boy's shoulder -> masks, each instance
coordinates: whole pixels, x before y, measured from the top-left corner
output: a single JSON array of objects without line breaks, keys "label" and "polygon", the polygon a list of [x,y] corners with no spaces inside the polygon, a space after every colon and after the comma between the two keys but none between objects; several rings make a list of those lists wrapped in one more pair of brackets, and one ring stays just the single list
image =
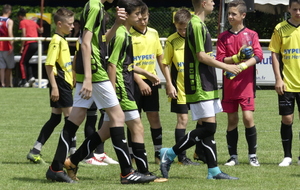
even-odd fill
[{"label": "boy's shoulder", "polygon": [[168,36],[167,40],[169,41],[173,41],[175,39],[180,38],[184,38],[177,33],[179,32],[176,32],[174,33],[169,36]]}]

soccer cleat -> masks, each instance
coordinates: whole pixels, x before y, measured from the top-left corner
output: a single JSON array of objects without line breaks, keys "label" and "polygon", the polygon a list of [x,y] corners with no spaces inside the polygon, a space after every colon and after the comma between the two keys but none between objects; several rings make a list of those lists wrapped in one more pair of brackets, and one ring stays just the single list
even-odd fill
[{"label": "soccer cleat", "polygon": [[160,152],[155,152],[155,164],[160,165]]},{"label": "soccer cleat", "polygon": [[154,174],[151,172],[150,171],[148,175],[153,176],[155,176],[157,178],[152,182],[157,183],[167,182],[169,180],[166,178],[162,178],[158,177]]},{"label": "soccer cleat", "polygon": [[206,163],[206,158],[203,151],[201,152],[199,152],[195,151],[194,154],[193,158],[195,159],[193,160],[202,161],[204,163]]},{"label": "soccer cleat", "polygon": [[216,175],[211,177],[212,176],[208,177],[206,178],[208,179],[218,179],[216,180],[222,179],[233,180],[237,180],[240,178],[230,176],[227,174],[222,172]]},{"label": "soccer cleat", "polygon": [[70,158],[67,158],[64,163],[64,168],[66,168],[67,172],[67,174],[71,179],[75,181],[79,181],[79,179],[77,177],[78,166],[75,165],[71,162]]},{"label": "soccer cleat", "polygon": [[85,159],[81,162],[83,162],[87,164],[95,165],[100,166],[107,166],[108,164],[102,161],[97,159],[96,157],[91,157],[93,158]]},{"label": "soccer cleat", "polygon": [[57,171],[57,172],[52,170],[51,166],[50,166],[46,173],[46,178],[49,180],[58,182],[75,183],[77,182],[73,180],[66,174],[66,172],[64,171]]},{"label": "soccer cleat", "polygon": [[168,156],[168,149],[170,148],[162,148],[160,151],[161,162],[160,163],[160,169],[162,174],[164,178],[168,178],[168,173],[170,169],[171,164],[173,163],[173,159],[169,159],[171,158]]},{"label": "soccer cleat", "polygon": [[27,154],[27,159],[36,164],[45,164],[45,161],[41,158],[41,154],[34,154],[30,152]]},{"label": "soccer cleat", "polygon": [[292,164],[292,158],[288,157],[285,157],[281,163],[280,162],[279,166],[284,167],[288,166]]},{"label": "soccer cleat", "polygon": [[33,77],[31,77],[28,81],[29,86],[32,87],[32,85],[35,81],[35,78]]},{"label": "soccer cleat", "polygon": [[106,153],[98,154],[94,153],[94,155],[96,158],[98,160],[108,164],[119,164],[119,163],[108,156],[107,155]]},{"label": "soccer cleat", "polygon": [[148,183],[154,181],[156,178],[156,176],[152,175],[145,175],[136,171],[132,170],[130,173],[125,176],[122,176],[121,174],[121,184],[133,184],[144,183]]},{"label": "soccer cleat", "polygon": [[27,81],[26,83],[22,83],[18,86],[20,87],[24,87],[26,88],[30,87],[29,83]]},{"label": "soccer cleat", "polygon": [[231,158],[223,165],[230,166],[234,166],[239,164],[238,161],[238,159],[233,157],[229,157]]},{"label": "soccer cleat", "polygon": [[250,160],[249,161],[251,166],[260,166],[259,161],[258,163],[258,158],[256,157],[252,157],[248,159]]},{"label": "soccer cleat", "polygon": [[187,165],[200,165],[200,164],[196,162],[192,162],[191,159],[190,159],[186,157],[185,157],[180,161],[179,160],[178,164]]}]

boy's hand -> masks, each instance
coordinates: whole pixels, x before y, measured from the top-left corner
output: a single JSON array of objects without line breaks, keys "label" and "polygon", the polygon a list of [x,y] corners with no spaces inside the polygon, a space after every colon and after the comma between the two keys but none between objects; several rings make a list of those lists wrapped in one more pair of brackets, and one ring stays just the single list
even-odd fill
[{"label": "boy's hand", "polygon": [[160,84],[160,80],[158,76],[153,74],[149,74],[147,77],[147,79],[151,81],[153,86],[156,86]]},{"label": "boy's hand", "polygon": [[239,53],[240,53],[240,59],[242,60],[246,60],[252,58],[254,56],[253,49],[251,46],[246,46],[248,47],[243,47],[245,48],[241,49]]},{"label": "boy's hand", "polygon": [[145,96],[150,96],[152,93],[152,91],[149,85],[143,81],[142,83],[138,84],[139,85],[139,89],[140,89],[142,95]]},{"label": "boy's hand", "polygon": [[87,100],[91,98],[92,92],[92,86],[91,81],[87,81],[86,78],[83,82],[83,84],[82,88],[79,93],[80,96],[81,94],[81,98],[86,99],[87,99]]},{"label": "boy's hand", "polygon": [[59,91],[57,87],[53,87],[55,88],[52,88],[51,93],[51,97],[50,97],[53,102],[57,102],[59,99]]},{"label": "boy's hand", "polygon": [[125,8],[119,8],[117,5],[116,10],[116,18],[115,23],[119,25],[123,24],[126,20],[127,18],[127,14],[125,10]]}]

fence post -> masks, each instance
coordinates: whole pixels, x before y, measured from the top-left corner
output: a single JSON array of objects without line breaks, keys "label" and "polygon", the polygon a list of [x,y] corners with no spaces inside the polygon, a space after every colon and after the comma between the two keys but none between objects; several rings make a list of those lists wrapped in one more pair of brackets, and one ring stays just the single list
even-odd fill
[{"label": "fence post", "polygon": [[42,70],[42,41],[40,38],[38,41],[38,88],[41,88]]}]

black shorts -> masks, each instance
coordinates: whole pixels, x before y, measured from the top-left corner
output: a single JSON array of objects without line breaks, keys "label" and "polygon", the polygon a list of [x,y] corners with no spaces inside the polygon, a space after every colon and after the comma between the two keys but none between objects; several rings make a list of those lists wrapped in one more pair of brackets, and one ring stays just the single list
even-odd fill
[{"label": "black shorts", "polygon": [[171,102],[171,112],[179,114],[187,114],[188,112],[188,110],[190,110],[189,104],[178,104],[176,99],[172,99]]},{"label": "black shorts", "polygon": [[[59,93],[59,99],[57,102],[53,102],[50,98],[50,106],[56,108],[63,108],[72,107],[73,105],[73,99],[72,90],[73,92],[71,85],[64,80],[60,78],[56,77],[55,78],[58,87]],[[52,89],[51,84],[49,88],[49,94],[51,98],[51,93]]]},{"label": "black shorts", "polygon": [[295,99],[298,107],[298,112],[300,112],[300,93],[298,92],[284,92],[284,94],[282,95],[278,95],[279,113],[279,115],[289,115],[294,113],[295,101]]},{"label": "black shorts", "polygon": [[138,107],[138,111],[141,113],[142,109],[145,112],[158,112],[159,110],[159,97],[158,86],[152,86],[152,82],[151,81],[147,79],[142,79],[151,87],[152,91],[152,94],[149,96],[142,96],[142,95],[138,86],[136,82],[135,85],[135,93],[134,95],[136,103]]}]

